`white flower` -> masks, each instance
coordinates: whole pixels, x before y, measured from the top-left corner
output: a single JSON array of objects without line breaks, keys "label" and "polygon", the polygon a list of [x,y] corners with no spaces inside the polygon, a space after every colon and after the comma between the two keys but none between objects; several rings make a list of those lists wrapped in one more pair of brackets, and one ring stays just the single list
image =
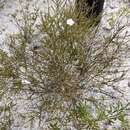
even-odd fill
[{"label": "white flower", "polygon": [[25,80],[22,80],[22,84],[31,84],[31,82],[27,80],[23,79]]},{"label": "white flower", "polygon": [[71,26],[74,25],[75,21],[74,20],[70,18],[71,19],[67,19],[67,25]]}]

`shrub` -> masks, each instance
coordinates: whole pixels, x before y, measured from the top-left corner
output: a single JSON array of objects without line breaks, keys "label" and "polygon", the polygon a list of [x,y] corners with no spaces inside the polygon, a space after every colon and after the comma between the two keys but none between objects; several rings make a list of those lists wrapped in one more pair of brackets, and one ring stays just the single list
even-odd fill
[{"label": "shrub", "polygon": [[[12,129],[16,127],[27,127],[39,129],[48,129],[52,130],[69,129],[83,130],[84,129],[96,130],[103,129],[99,126],[107,127],[112,125],[114,121],[119,120],[121,129],[129,129],[129,127],[126,113],[129,107],[129,104],[123,104],[118,101],[117,97],[108,92],[104,88],[114,89],[118,93],[120,88],[116,87],[116,83],[124,79],[125,71],[121,70],[121,62],[123,58],[123,53],[127,48],[125,37],[122,41],[121,35],[126,26],[120,24],[116,21],[109,36],[100,32],[100,27],[94,28],[91,20],[86,21],[82,16],[78,18],[78,24],[77,21],[77,15],[74,11],[73,7],[69,8],[65,7],[64,3],[58,3],[62,1],[54,1],[55,5],[51,11],[44,13],[36,9],[31,12],[28,7],[22,10],[21,19],[18,20],[17,16],[13,16],[19,30],[17,34],[10,35],[6,41],[9,53],[0,50],[0,99],[2,104],[0,108],[1,113],[0,118],[1,118],[0,125],[1,129],[5,130],[8,129]],[[111,105],[111,103],[107,103],[111,98],[116,105]],[[100,125],[101,122],[104,125]]]}]

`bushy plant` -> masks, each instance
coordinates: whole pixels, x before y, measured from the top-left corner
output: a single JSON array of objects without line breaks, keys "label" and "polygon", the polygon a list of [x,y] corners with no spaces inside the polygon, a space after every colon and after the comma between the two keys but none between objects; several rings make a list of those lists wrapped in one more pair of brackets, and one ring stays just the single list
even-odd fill
[{"label": "bushy plant", "polygon": [[[110,35],[100,33],[101,27],[94,27],[91,19],[86,20],[78,15],[78,19],[73,7],[66,7],[64,2],[60,1],[54,1],[54,6],[46,13],[40,12],[39,10],[29,11],[28,7],[22,10],[22,15],[20,11],[21,19],[18,19],[16,15],[13,16],[16,24],[19,30],[17,34],[14,34],[8,37],[6,44],[8,48],[8,53],[0,49],[0,100],[2,104],[0,108],[1,113],[0,116],[0,128],[3,130],[12,129],[16,127],[25,127],[25,126],[36,129],[48,130],[67,130],[71,129],[82,130],[89,130],[110,129],[105,127],[111,126],[115,120],[121,121],[119,127],[126,130],[130,128],[128,122],[126,113],[129,108],[129,104],[123,104],[118,101],[117,97],[111,94],[111,92],[107,92],[105,88],[114,89],[116,93],[120,89],[116,87],[116,83],[124,78],[125,71],[120,69],[124,50],[126,51],[127,47],[125,36],[121,40],[121,35],[126,26],[119,24],[116,20],[111,32]],[[106,102],[111,99],[112,99],[115,104],[114,106]]]}]

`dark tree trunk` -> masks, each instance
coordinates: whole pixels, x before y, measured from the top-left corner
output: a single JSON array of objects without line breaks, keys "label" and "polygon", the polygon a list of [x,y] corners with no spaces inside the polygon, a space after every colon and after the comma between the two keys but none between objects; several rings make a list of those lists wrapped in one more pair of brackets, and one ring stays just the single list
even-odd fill
[{"label": "dark tree trunk", "polygon": [[[103,12],[104,0],[76,0],[76,9],[79,13],[84,15],[86,18],[95,17],[101,16],[102,10]],[[97,21],[100,22],[100,19]]]}]

